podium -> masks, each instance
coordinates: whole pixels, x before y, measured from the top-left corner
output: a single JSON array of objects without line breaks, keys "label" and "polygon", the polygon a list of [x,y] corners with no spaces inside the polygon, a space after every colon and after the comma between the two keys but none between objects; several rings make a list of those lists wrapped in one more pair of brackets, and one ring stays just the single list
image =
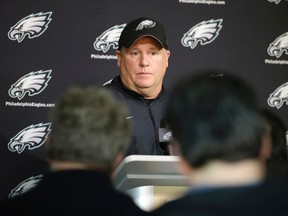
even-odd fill
[{"label": "podium", "polygon": [[115,170],[113,174],[113,182],[116,189],[129,195],[139,207],[146,211],[150,211],[160,206],[166,202],[180,197],[189,187],[188,179],[177,170],[177,164],[179,160],[179,156],[165,156],[143,155],[129,155],[123,160]]}]

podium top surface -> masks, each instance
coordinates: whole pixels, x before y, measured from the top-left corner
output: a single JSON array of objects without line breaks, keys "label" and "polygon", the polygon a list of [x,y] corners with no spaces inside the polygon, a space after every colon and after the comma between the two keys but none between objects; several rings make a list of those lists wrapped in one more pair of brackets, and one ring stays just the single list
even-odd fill
[{"label": "podium top surface", "polygon": [[130,189],[135,187],[152,185],[156,186],[187,186],[188,184],[187,178],[178,171],[177,164],[179,160],[179,156],[167,156],[145,155],[129,155],[123,160],[115,170],[113,174],[113,180],[114,184],[118,190],[122,191],[126,191]]}]

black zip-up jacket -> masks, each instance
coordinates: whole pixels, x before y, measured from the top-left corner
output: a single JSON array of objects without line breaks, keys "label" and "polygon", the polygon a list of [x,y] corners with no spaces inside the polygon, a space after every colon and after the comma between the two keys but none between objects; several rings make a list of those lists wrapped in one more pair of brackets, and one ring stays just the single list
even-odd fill
[{"label": "black zip-up jacket", "polygon": [[103,86],[109,89],[115,94],[117,99],[124,101],[128,106],[130,110],[130,116],[127,116],[127,120],[132,121],[132,142],[128,150],[127,155],[161,155],[165,154],[159,143],[159,135],[158,131],[160,126],[161,120],[164,119],[164,109],[168,98],[168,94],[163,87],[161,92],[157,98],[152,100],[145,100],[143,96],[137,93],[126,88],[121,81],[120,76],[116,76],[116,77]]}]

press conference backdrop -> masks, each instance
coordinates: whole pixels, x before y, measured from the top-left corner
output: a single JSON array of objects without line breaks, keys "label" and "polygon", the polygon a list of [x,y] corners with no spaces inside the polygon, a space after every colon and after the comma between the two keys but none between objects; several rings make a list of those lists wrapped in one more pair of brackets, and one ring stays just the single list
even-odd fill
[{"label": "press conference backdrop", "polygon": [[[1,144],[0,149],[0,198],[8,197],[12,198],[30,189],[41,179],[47,170],[42,147],[53,127],[48,118],[48,111],[53,107],[58,96],[68,87],[72,85],[86,86],[96,84],[103,84],[118,74],[115,52],[119,36],[126,23],[137,17],[146,16],[159,20],[165,27],[171,52],[169,67],[164,80],[168,89],[176,80],[201,68],[214,68],[238,74],[254,86],[263,106],[275,111],[288,125],[288,0],[141,0],[74,0],[0,0],[0,56],[1,60],[0,99],[1,118],[0,125]],[[217,76],[226,76],[220,72]]]}]

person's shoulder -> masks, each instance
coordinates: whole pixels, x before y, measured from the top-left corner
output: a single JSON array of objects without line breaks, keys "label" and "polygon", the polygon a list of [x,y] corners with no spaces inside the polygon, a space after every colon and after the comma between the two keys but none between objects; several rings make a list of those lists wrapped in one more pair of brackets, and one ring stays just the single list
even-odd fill
[{"label": "person's shoulder", "polygon": [[267,178],[264,182],[262,187],[266,189],[267,190],[278,191],[284,195],[288,196],[288,176],[283,175],[283,176],[274,177],[270,178]]}]

